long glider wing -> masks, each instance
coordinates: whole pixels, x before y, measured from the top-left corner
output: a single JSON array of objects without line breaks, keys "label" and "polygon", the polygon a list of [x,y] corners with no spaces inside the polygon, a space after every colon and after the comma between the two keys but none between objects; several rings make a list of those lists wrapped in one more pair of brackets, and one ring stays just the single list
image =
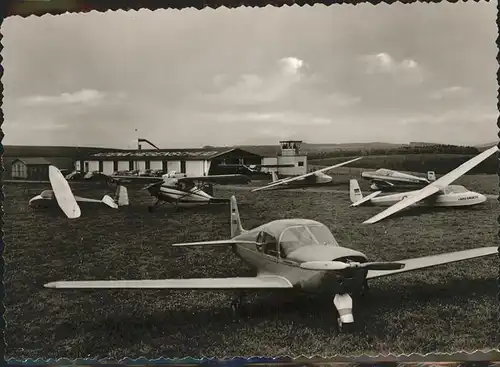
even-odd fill
[{"label": "long glider wing", "polygon": [[484,151],[461,165],[447,174],[441,177],[415,193],[416,194],[411,195],[371,218],[365,221],[364,224],[370,224],[375,223],[392,215],[414,204],[435,194],[443,189],[489,157],[498,151],[498,146],[493,147]]},{"label": "long glider wing", "polygon": [[61,209],[69,219],[73,219],[77,218],[81,216],[81,211],[79,206],[75,198],[67,181],[62,174],[59,169],[51,165],[49,168],[49,178],[56,200],[58,204]]},{"label": "long glider wing", "polygon": [[285,278],[280,276],[270,275],[262,275],[255,277],[212,278],[173,279],[143,280],[108,280],[86,281],[60,281],[48,283],[43,286],[47,288],[66,289],[194,289],[267,289],[290,288],[294,286]]},{"label": "long glider wing", "polygon": [[363,157],[359,157],[354,159],[331,166],[327,167],[302,175],[289,178],[274,182],[268,185],[251,190],[253,192],[269,189],[269,188],[289,183],[294,181],[303,179],[307,177],[315,175],[315,174],[324,172],[343,166],[358,160],[362,158]]},{"label": "long glider wing", "polygon": [[401,269],[391,270],[369,270],[367,274],[367,279],[371,279],[422,269],[437,266],[443,264],[461,261],[491,255],[498,254],[498,246],[493,246],[489,247],[485,247],[468,250],[454,252],[428,256],[398,261],[396,262],[405,264],[405,267]]}]

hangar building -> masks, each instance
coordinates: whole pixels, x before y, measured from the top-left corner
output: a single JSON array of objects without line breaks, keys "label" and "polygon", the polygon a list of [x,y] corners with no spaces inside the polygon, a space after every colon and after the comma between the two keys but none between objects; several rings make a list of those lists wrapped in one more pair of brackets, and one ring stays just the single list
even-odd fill
[{"label": "hangar building", "polygon": [[289,176],[305,174],[307,170],[307,157],[300,152],[301,141],[281,141],[279,146],[208,147],[193,149],[160,149],[108,151],[95,153],[84,159],[76,160],[75,165],[75,170],[84,172],[97,171],[108,174],[118,171],[147,170],[160,170],[164,172],[176,171],[191,176],[199,176],[221,174],[228,173],[222,167],[218,168],[220,164],[235,164],[256,165],[263,164],[272,165],[293,164],[293,167],[267,168],[262,171],[275,170],[281,176]]},{"label": "hangar building", "polygon": [[189,176],[200,176],[212,174],[217,171],[217,165],[223,162],[228,163],[237,163],[243,161],[247,164],[259,164],[262,160],[262,156],[237,148],[211,148],[186,149],[131,150],[95,153],[85,160],[80,160],[75,163],[75,170],[84,172],[97,171],[108,174],[118,171],[145,170],[150,169],[157,170],[161,170],[165,172],[176,171],[181,173],[185,173]]}]

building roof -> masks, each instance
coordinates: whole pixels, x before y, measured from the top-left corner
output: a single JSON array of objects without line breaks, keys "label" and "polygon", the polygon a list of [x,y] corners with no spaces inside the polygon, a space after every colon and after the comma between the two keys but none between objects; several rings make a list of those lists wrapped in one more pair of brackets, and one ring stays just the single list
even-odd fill
[{"label": "building roof", "polygon": [[146,157],[151,158],[177,159],[190,160],[196,159],[209,160],[221,155],[232,151],[236,148],[229,147],[221,148],[208,148],[182,149],[141,150],[127,150],[111,152],[103,152],[92,154],[90,158],[125,158],[134,159]]},{"label": "building roof", "polygon": [[13,161],[20,161],[27,165],[49,165],[53,164],[44,158],[40,157],[25,157],[21,158],[18,158]]},{"label": "building roof", "polygon": [[262,157],[276,157],[280,153],[281,149],[279,146],[269,145],[258,145],[254,146],[238,146],[239,149],[258,155]]}]

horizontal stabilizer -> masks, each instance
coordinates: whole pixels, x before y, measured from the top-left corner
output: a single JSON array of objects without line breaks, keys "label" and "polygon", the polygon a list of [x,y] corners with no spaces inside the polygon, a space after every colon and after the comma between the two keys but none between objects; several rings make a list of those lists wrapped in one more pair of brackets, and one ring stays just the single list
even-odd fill
[{"label": "horizontal stabilizer", "polygon": [[181,243],[172,244],[172,246],[180,247],[181,246],[218,246],[227,245],[225,246],[236,245],[254,244],[258,245],[259,243],[252,241],[246,241],[240,240],[242,241],[228,240],[217,240],[213,241],[203,241],[199,242]]},{"label": "horizontal stabilizer", "polygon": [[273,275],[262,275],[257,277],[212,278],[174,279],[142,280],[126,280],[70,281],[60,281],[48,283],[44,285],[45,288],[66,289],[190,289],[269,289],[290,288],[294,287],[286,278]]},{"label": "horizontal stabilizer", "polygon": [[373,198],[379,195],[382,191],[378,191],[374,192],[365,197],[364,197],[360,200],[350,205],[352,207],[356,207],[371,200]]},{"label": "horizontal stabilizer", "polygon": [[102,200],[103,203],[110,207],[114,209],[118,209],[118,205],[110,196],[106,195],[105,195]]}]

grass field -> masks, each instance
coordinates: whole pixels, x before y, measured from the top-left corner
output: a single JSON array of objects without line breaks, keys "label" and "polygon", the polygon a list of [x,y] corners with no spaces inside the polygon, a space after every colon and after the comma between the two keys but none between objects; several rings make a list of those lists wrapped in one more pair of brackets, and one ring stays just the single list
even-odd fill
[{"label": "grass field", "polygon": [[[7,357],[23,358],[34,357],[144,357],[287,355],[340,355],[391,353],[421,353],[498,348],[497,293],[498,258],[494,256],[371,281],[371,295],[355,309],[359,329],[350,335],[336,335],[334,304],[299,296],[285,296],[262,292],[249,298],[248,318],[233,323],[228,307],[232,296],[231,292],[176,291],[59,291],[42,288],[43,283],[59,280],[167,278],[247,276],[253,273],[226,248],[186,249],[171,248],[170,244],[175,242],[226,238],[229,234],[229,207],[223,206],[174,213],[167,205],[151,215],[146,209],[151,200],[145,191],[130,191],[131,206],[117,211],[107,208],[84,212],[79,220],[69,221],[59,212],[33,211],[27,207],[28,200],[48,186],[40,184],[7,184],[5,188],[6,287]],[[365,252],[373,260],[394,260],[497,244],[498,203],[493,200],[475,208],[457,210],[449,209],[418,215],[410,210],[407,215],[366,226],[360,223],[382,209],[374,207],[349,208],[348,193],[283,191],[251,193],[245,190],[231,190],[227,188],[216,189],[217,196],[226,197],[236,192],[244,227],[250,228],[278,218],[305,217],[323,222],[330,228],[341,245]],[[466,176],[460,180],[468,189],[490,194],[497,194],[498,175],[486,176]],[[100,198],[109,188],[79,184],[74,186],[75,193]]]}]

